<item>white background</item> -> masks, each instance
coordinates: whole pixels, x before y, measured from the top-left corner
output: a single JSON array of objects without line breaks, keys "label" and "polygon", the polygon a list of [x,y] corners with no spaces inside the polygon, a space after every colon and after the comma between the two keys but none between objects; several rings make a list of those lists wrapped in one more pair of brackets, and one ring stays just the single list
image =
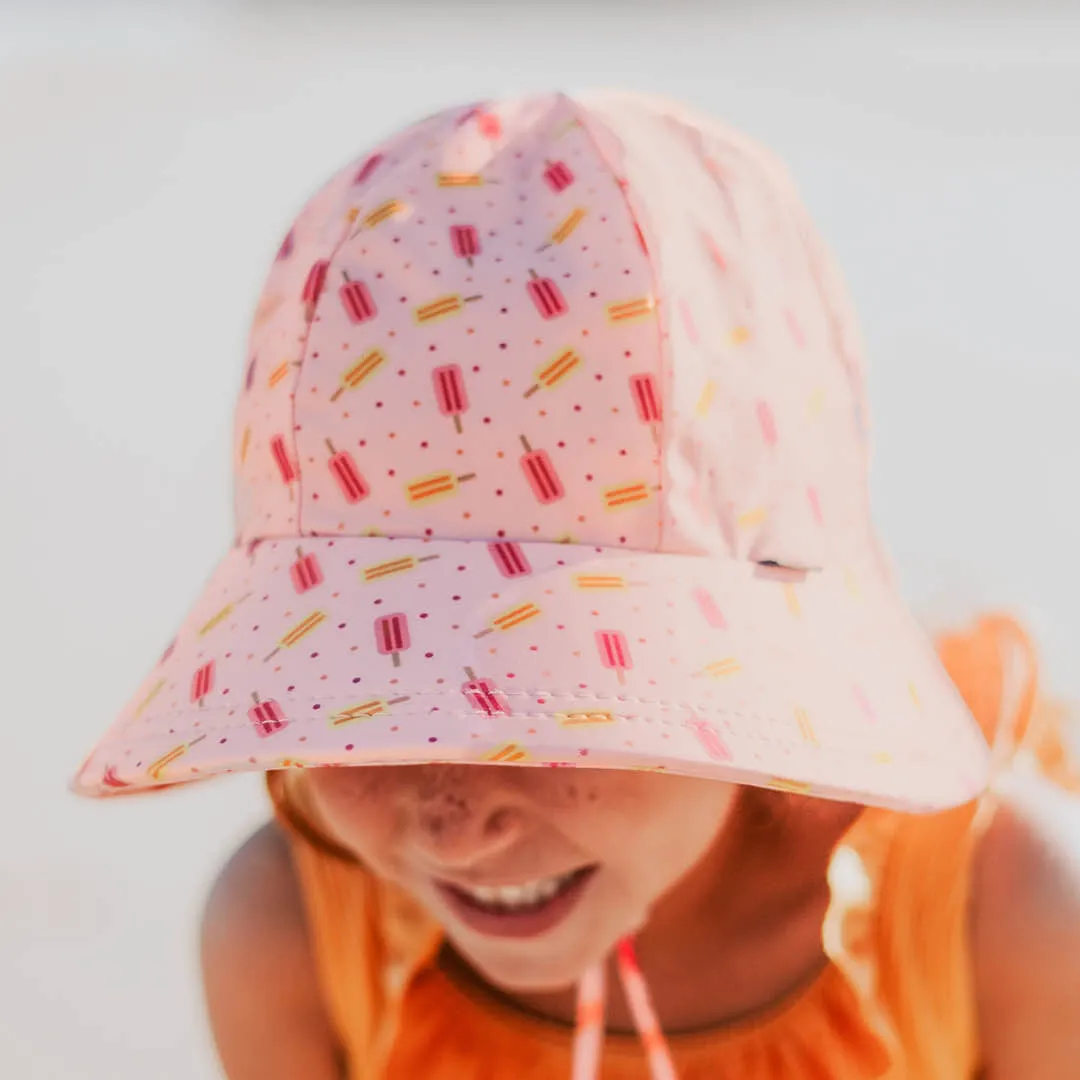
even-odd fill
[{"label": "white background", "polygon": [[200,897],[227,851],[266,814],[254,777],[222,781],[137,803],[90,804],[65,794],[66,778],[171,636],[183,610],[229,541],[229,420],[250,315],[268,262],[293,212],[319,182],[391,129],[441,107],[494,93],[617,84],[684,97],[742,126],[786,156],[853,286],[870,345],[877,444],[874,493],[879,519],[911,600],[934,615],[1001,603],[1024,615],[1038,636],[1055,687],[1079,693],[1080,282],[1080,5],[988,5],[791,4],[621,3],[510,5],[141,3],[135,7],[0,0],[0,638],[0,696],[7,766],[0,790],[0,1074],[23,1079],[196,1080],[217,1075],[202,1021],[193,936]]}]

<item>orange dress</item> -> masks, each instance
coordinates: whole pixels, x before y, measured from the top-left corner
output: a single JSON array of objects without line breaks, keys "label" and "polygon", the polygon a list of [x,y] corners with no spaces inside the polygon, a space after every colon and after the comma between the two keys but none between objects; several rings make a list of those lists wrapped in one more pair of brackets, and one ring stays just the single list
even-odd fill
[{"label": "orange dress", "polygon": [[[809,985],[764,1013],[710,1032],[668,1036],[680,1080],[966,1080],[978,1071],[979,1047],[966,925],[972,851],[994,808],[989,796],[937,815],[915,816],[871,808],[864,811],[835,847],[829,870],[831,901],[822,930],[828,964]],[[345,1051],[349,1080],[556,1080],[570,1076],[572,1030],[532,1016],[451,978],[436,962],[441,931],[407,895],[381,881],[313,830],[301,770],[268,773],[268,785],[278,818],[290,836],[307,911],[318,974],[334,1027]],[[1021,753],[1030,754],[1054,780],[1080,791],[1051,712],[1037,705],[1035,662],[1029,640],[1011,618],[987,617],[972,632],[941,639],[940,657],[998,751],[1002,768]],[[603,1055],[602,1080],[648,1080],[642,1047],[634,1035],[607,1035]]]}]

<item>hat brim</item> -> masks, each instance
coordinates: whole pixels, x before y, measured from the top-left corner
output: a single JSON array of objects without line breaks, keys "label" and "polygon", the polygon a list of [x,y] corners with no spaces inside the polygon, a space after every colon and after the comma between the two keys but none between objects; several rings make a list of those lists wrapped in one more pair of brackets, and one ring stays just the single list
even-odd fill
[{"label": "hat brim", "polygon": [[931,811],[965,802],[984,790],[990,749],[923,631],[898,596],[875,575],[850,568],[797,573],[735,560],[545,543],[515,545],[370,537],[314,537],[234,548],[221,563],[171,646],[75,777],[72,789],[90,797],[137,793],[232,772],[297,767],[447,762],[646,769],[774,788],[913,811]]}]

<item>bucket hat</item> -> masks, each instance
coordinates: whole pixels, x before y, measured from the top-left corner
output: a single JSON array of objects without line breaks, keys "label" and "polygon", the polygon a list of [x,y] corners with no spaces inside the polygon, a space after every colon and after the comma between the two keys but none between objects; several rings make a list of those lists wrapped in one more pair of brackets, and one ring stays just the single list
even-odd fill
[{"label": "bucket hat", "polygon": [[449,109],[396,133],[334,175],[300,211],[277,252],[255,315],[235,415],[235,538],[166,651],[79,770],[72,787],[86,796],[133,794],[242,770],[438,762],[651,769],[925,812],[973,798],[987,782],[988,750],[978,727],[901,596],[870,514],[864,361],[855,315],[833,262],[781,162],[742,134],[673,102],[621,93],[535,95]]}]

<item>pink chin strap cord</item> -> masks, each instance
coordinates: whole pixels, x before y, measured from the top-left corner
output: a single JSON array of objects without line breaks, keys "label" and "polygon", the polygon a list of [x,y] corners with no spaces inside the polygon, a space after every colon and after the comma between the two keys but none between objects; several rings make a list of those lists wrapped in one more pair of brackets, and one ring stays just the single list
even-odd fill
[{"label": "pink chin strap cord", "polygon": [[[637,960],[633,941],[627,937],[619,943],[617,951],[618,970],[636,1030],[646,1051],[652,1080],[678,1080],[669,1050],[656,1016],[646,983]],[[606,994],[604,966],[600,963],[587,970],[579,983],[573,1061],[572,1080],[598,1080],[604,1035]]]}]

